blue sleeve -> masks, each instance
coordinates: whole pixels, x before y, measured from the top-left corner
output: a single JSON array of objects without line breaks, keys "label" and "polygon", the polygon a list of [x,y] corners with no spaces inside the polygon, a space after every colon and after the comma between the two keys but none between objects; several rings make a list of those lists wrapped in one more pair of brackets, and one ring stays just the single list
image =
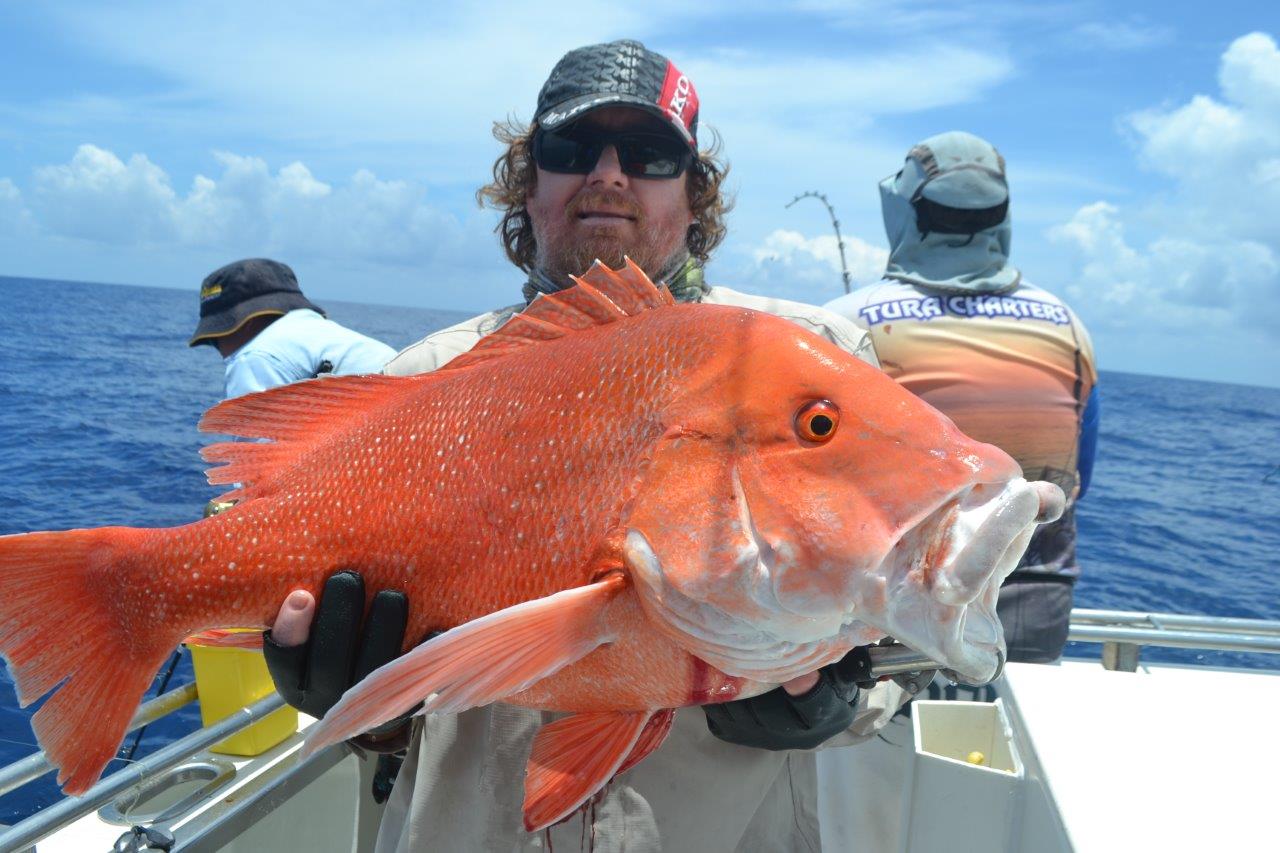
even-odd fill
[{"label": "blue sleeve", "polygon": [[297,376],[283,364],[263,353],[253,352],[231,357],[226,366],[225,377],[225,397],[229,399],[287,384],[306,377]]},{"label": "blue sleeve", "polygon": [[1079,444],[1078,463],[1078,470],[1080,478],[1080,491],[1078,497],[1082,498],[1089,487],[1095,458],[1100,418],[1100,399],[1098,386],[1094,386],[1088,398],[1083,415]]}]

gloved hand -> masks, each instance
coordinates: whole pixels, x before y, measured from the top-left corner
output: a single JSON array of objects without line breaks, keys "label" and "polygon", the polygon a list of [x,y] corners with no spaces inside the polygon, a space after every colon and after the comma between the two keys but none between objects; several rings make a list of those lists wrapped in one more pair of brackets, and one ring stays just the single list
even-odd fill
[{"label": "gloved hand", "polygon": [[782,686],[752,698],[702,706],[712,735],[730,743],[771,750],[812,749],[850,726],[853,722],[859,686],[844,676],[837,663],[819,669],[817,683],[804,693],[792,697]]},{"label": "gloved hand", "polygon": [[[374,597],[362,628],[365,595],[364,580],[355,571],[339,571],[326,580],[306,642],[286,647],[276,642],[270,630],[264,633],[263,644],[267,668],[278,690],[287,703],[310,716],[321,717],[334,705],[348,688],[400,654],[408,619],[408,599],[401,591],[381,590]],[[403,718],[381,726],[371,734],[377,735],[397,731],[404,722]]]}]

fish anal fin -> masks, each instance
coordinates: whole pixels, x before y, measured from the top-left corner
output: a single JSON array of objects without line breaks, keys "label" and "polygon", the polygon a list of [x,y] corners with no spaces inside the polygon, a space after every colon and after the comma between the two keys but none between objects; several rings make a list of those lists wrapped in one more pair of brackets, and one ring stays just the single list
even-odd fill
[{"label": "fish anal fin", "polygon": [[215,629],[207,629],[184,639],[182,643],[219,648],[232,648],[259,651],[263,650],[263,635],[261,630]]},{"label": "fish anal fin", "polygon": [[665,740],[671,729],[675,713],[674,709],[663,709],[652,714],[647,721],[640,735],[631,751],[621,766],[615,771],[615,775],[621,774],[632,768],[660,746]]},{"label": "fish anal fin", "polygon": [[[482,338],[471,350],[449,362],[442,370],[466,368],[525,346],[613,322],[674,303],[668,289],[657,287],[637,265],[627,258],[622,269],[615,271],[597,260],[582,276],[572,276],[575,285],[553,294],[542,294],[520,313],[515,315],[495,332]],[[554,328],[560,334],[551,334]]]},{"label": "fish anal fin", "polygon": [[579,660],[599,646],[615,639],[607,617],[608,605],[628,584],[623,576],[615,573],[596,583],[515,605],[453,628],[377,670],[351,688],[308,734],[305,750],[307,754],[359,734],[405,713],[422,701],[424,713],[455,713],[509,696]]},{"label": "fish anal fin", "polygon": [[653,714],[648,711],[620,712],[579,712],[543,726],[535,737],[526,770],[523,814],[525,829],[530,832],[538,831],[559,821],[570,814],[611,779],[632,753]]},{"label": "fish anal fin", "polygon": [[430,375],[406,377],[371,375],[330,377],[301,382],[227,400],[209,409],[200,420],[198,427],[202,432],[219,433],[250,439],[268,439],[269,443],[245,442],[226,442],[209,445],[200,452],[206,461],[227,463],[207,472],[210,484],[243,483],[242,488],[225,495],[223,499],[257,497],[279,472],[290,465],[309,448],[325,440],[336,430],[345,428],[362,412],[374,409],[404,393],[408,384],[430,380]]}]

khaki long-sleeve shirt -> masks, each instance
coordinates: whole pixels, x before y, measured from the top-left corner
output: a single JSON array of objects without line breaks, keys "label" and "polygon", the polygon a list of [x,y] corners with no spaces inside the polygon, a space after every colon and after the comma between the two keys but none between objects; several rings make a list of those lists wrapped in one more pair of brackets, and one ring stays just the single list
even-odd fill
[{"label": "khaki long-sleeve shirt", "polygon": [[[425,717],[416,727],[406,760],[387,805],[377,844],[377,853],[408,853],[412,851],[594,851],[608,853],[666,850],[675,853],[819,851],[816,761],[812,751],[775,752],[728,744],[710,734],[701,708],[680,708],[668,738],[655,752],[607,785],[586,808],[552,829],[531,835],[522,829],[523,774],[534,735],[553,714],[498,703],[455,715]],[[847,320],[818,307],[710,287],[702,302],[745,307],[782,316],[875,365],[875,356],[866,333]],[[504,323],[523,304],[482,315],[432,334],[401,352],[385,369],[390,375],[410,375],[438,369]],[[823,746],[847,746],[867,740],[890,719],[906,697],[891,681],[861,694],[852,727]]]}]

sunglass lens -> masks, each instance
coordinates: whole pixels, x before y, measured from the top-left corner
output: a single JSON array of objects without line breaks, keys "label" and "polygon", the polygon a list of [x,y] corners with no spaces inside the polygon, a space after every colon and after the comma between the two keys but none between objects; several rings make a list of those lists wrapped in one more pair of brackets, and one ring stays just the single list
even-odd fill
[{"label": "sunglass lens", "polygon": [[660,136],[636,134],[621,137],[618,141],[618,149],[621,168],[626,174],[643,177],[666,178],[678,176],[686,166],[687,149],[678,141]]},{"label": "sunglass lens", "polygon": [[553,172],[586,174],[594,167],[601,151],[601,146],[591,141],[551,132],[543,131],[538,134],[534,151],[537,164],[545,170]]}]

